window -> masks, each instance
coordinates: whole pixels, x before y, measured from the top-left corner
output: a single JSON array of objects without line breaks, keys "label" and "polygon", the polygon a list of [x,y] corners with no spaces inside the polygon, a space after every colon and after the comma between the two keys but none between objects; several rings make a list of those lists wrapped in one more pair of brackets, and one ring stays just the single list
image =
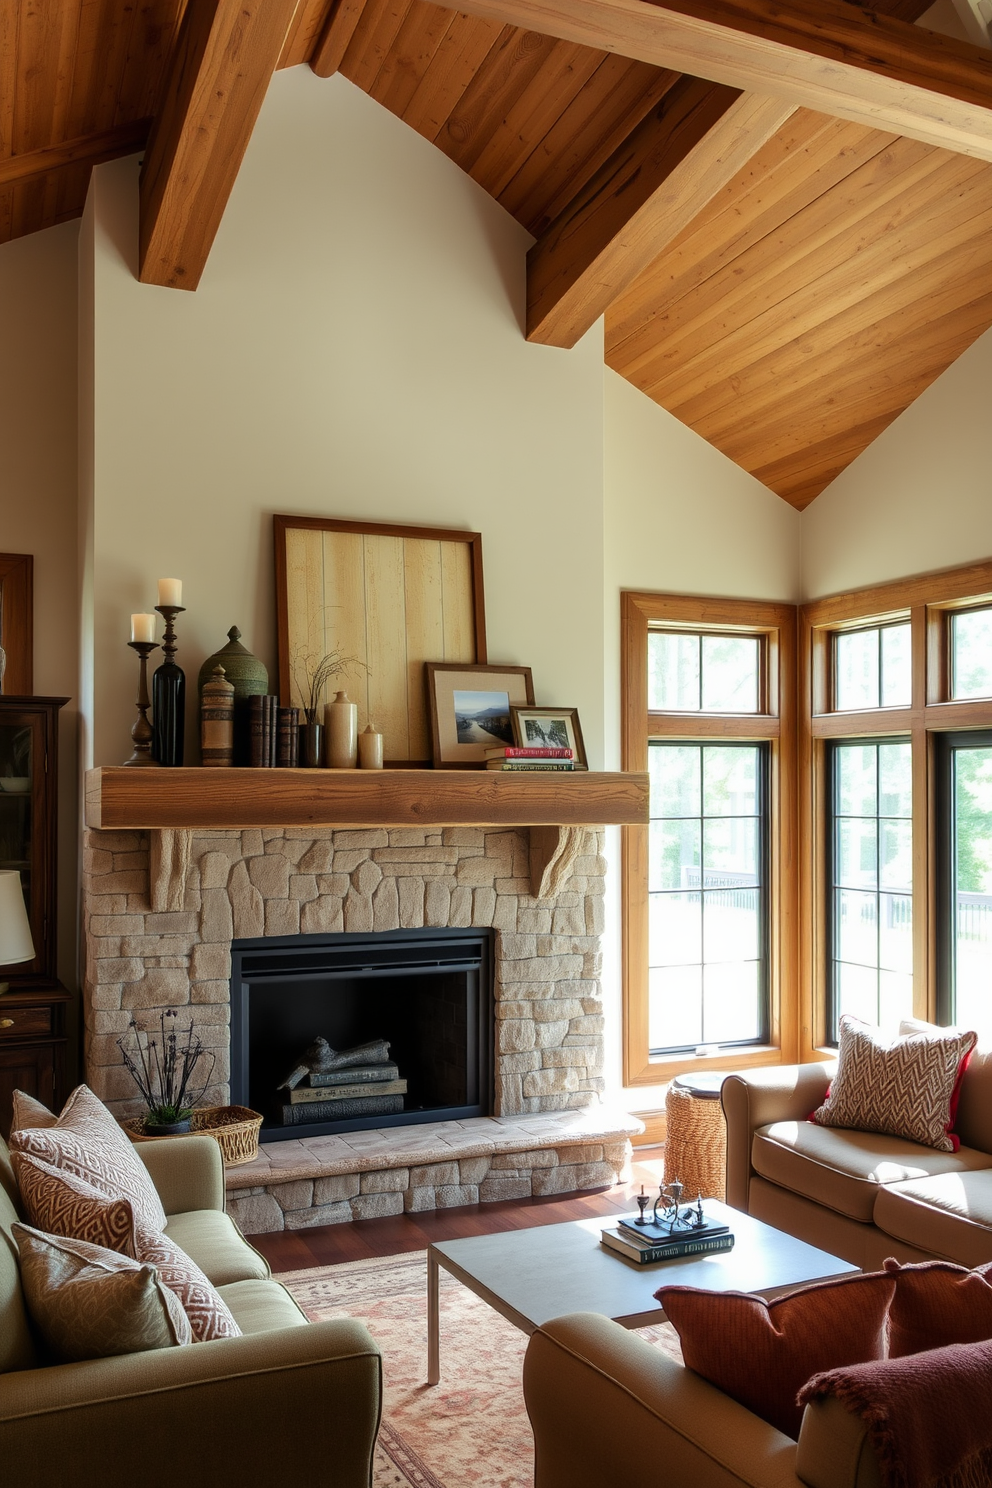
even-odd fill
[{"label": "window", "polygon": [[836,709],[840,711],[860,711],[886,707],[909,706],[911,699],[910,625],[904,623],[839,633],[834,638],[835,656],[834,679]]},{"label": "window", "polygon": [[764,1042],[767,1037],[766,961],[767,879],[765,868],[767,746],[762,744],[682,743],[655,740],[650,743],[651,815],[649,869],[649,1038],[652,1056],[716,1045]]},{"label": "window", "polygon": [[783,1041],[795,1041],[794,917],[786,900],[795,893],[795,874],[781,890],[783,851],[793,849],[795,771],[795,609],[788,606],[625,593],[622,603],[624,637],[623,702],[623,768],[650,772],[650,827],[624,829],[624,1078],[627,1085],[657,1084],[703,1060],[718,1068],[779,1061]]},{"label": "window", "polygon": [[831,745],[831,894],[830,1035],[836,1041],[838,1016],[846,1011],[870,1023],[890,1022],[912,1015],[912,777],[911,744],[907,741],[876,742],[846,741]]},{"label": "window", "polygon": [[977,1030],[987,1039],[992,1033],[992,734],[948,734],[942,741],[939,796],[945,837],[940,877],[943,903],[940,923],[943,934],[943,972],[939,1010],[941,1020]]},{"label": "window", "polygon": [[801,1057],[811,1057],[836,1042],[838,1018],[843,1011],[890,1027],[907,1015],[966,1025],[992,1035],[992,561],[831,598],[802,608],[799,690],[805,705],[799,728],[803,802],[800,820],[802,894]]}]

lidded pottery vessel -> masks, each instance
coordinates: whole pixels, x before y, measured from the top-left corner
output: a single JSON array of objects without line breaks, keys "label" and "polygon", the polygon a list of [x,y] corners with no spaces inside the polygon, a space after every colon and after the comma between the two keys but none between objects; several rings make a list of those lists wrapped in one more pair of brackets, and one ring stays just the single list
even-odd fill
[{"label": "lidded pottery vessel", "polygon": [[248,699],[253,696],[265,696],[268,692],[268,673],[265,664],[240,643],[241,632],[235,625],[228,631],[229,643],[205,660],[199,671],[198,686],[201,698],[205,684],[211,680],[215,668],[219,665],[223,667],[226,681],[233,686],[234,718],[234,765],[246,766],[249,762]]}]

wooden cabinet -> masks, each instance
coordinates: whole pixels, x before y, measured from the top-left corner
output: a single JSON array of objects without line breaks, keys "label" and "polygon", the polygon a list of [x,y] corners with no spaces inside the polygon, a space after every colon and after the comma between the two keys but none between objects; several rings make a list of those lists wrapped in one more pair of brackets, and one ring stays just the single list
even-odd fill
[{"label": "wooden cabinet", "polygon": [[0,970],[0,1124],[0,1133],[6,1135],[10,1120],[11,1095],[15,1087],[35,1095],[47,1105],[58,1105],[65,1097],[66,1054],[65,1009],[70,997],[57,978],[57,889],[56,884],[58,737],[58,712],[68,699],[0,696],[0,868],[19,871],[36,953],[33,961]]}]

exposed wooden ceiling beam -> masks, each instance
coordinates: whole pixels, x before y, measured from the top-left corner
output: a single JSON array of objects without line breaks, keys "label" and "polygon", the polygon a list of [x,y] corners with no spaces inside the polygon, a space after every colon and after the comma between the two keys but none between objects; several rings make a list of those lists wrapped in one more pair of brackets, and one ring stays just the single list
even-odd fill
[{"label": "exposed wooden ceiling beam", "polygon": [[747,91],[780,97],[821,112],[992,161],[992,53],[841,0],[819,0],[803,9],[797,0],[669,0],[663,5],[640,0],[459,0],[450,7],[622,55]]},{"label": "exposed wooden ceiling beam", "polygon": [[151,119],[142,119],[135,122],[9,157],[0,160],[0,187],[27,180],[70,165],[87,164],[91,166],[127,155],[143,148],[148,138],[152,123]]},{"label": "exposed wooden ceiling beam", "polygon": [[163,96],[144,160],[140,189],[139,276],[143,282],[192,290],[197,286],[292,19],[298,0],[191,0],[186,9]]},{"label": "exposed wooden ceiling beam", "polygon": [[683,77],[620,147],[528,253],[527,339],[570,349],[611,304],[741,169],[794,112],[794,105],[781,99],[743,93],[691,77]]},{"label": "exposed wooden ceiling beam", "polygon": [[323,78],[329,77],[338,71],[365,7],[365,0],[334,0],[323,29],[310,60],[310,65],[315,74]]}]

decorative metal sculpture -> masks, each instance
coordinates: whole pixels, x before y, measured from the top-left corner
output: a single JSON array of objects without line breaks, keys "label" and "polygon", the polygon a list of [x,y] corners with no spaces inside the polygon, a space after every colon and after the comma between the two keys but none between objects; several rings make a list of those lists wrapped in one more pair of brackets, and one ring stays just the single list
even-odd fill
[{"label": "decorative metal sculpture", "polygon": [[639,1214],[634,1224],[645,1227],[653,1225],[673,1235],[684,1231],[695,1232],[708,1228],[703,1210],[701,1194],[697,1195],[696,1203],[682,1207],[683,1185],[677,1178],[668,1185],[663,1180],[659,1185],[659,1193],[653,1204],[651,1220],[645,1216],[650,1197],[644,1193],[643,1186],[640,1194],[636,1196]]}]

